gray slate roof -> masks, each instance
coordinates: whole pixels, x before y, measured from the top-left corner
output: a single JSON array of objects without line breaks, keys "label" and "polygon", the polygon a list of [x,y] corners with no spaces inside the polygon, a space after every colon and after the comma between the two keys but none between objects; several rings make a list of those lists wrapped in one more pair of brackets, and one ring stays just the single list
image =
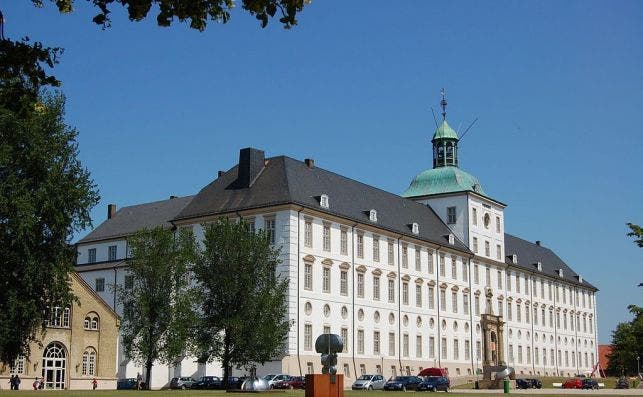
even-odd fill
[{"label": "gray slate roof", "polygon": [[191,201],[194,196],[188,196],[184,197],[179,197],[166,200],[120,208],[111,219],[107,219],[89,234],[77,243],[84,243],[113,238],[124,237],[144,228],[152,228],[157,226],[172,227],[171,220]]},{"label": "gray slate roof", "polygon": [[[511,235],[505,233],[505,243],[506,263],[512,266],[521,268],[538,273],[537,267],[536,263],[541,262],[543,275],[592,289],[597,290],[597,288],[585,280],[579,282],[578,274],[571,269],[567,264],[550,249]],[[517,264],[513,264],[510,256],[514,254],[517,255]],[[563,269],[563,278],[559,277],[558,273],[558,269]]]},{"label": "gray slate roof", "polygon": [[[174,219],[179,220],[240,210],[265,207],[282,204],[296,204],[365,224],[369,224],[401,234],[442,245],[448,246],[447,236],[451,232],[430,207],[317,167],[309,168],[304,162],[284,156],[268,158],[265,166],[249,189],[236,187],[238,166],[233,167],[201,190],[187,206]],[[319,198],[323,193],[329,196],[329,209],[322,208],[319,204]],[[456,238],[453,248],[470,253],[469,248]],[[368,211],[372,209],[377,210],[377,223],[369,222]],[[419,235],[413,235],[410,226],[414,222],[419,223]]]}]

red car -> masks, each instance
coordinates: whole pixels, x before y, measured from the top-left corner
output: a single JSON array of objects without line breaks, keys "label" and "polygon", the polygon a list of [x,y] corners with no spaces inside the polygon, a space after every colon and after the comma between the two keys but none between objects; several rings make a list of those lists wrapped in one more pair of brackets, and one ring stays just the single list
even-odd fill
[{"label": "red car", "polygon": [[290,377],[290,379],[286,380],[279,381],[273,384],[273,389],[305,389],[305,377]]},{"label": "red car", "polygon": [[582,389],[583,387],[583,383],[581,379],[579,378],[571,378],[573,379],[569,379],[563,383],[562,388],[567,389]]}]

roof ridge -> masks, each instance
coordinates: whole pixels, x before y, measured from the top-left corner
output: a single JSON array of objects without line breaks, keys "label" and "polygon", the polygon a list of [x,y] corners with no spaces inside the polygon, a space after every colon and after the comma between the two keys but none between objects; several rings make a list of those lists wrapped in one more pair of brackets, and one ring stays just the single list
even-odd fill
[{"label": "roof ridge", "polygon": [[139,207],[152,205],[155,204],[167,202],[172,200],[183,199],[192,198],[196,195],[194,194],[190,195],[184,196],[178,196],[173,198],[169,198],[164,200],[159,200],[150,202],[142,203],[131,205],[124,206],[117,210],[117,212],[127,208],[135,208]]}]

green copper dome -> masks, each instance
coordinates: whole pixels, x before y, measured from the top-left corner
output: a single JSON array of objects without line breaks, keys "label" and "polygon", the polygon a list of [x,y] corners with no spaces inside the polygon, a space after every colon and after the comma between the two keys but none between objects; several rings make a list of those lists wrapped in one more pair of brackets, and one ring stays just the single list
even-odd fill
[{"label": "green copper dome", "polygon": [[417,175],[411,183],[408,189],[401,195],[404,197],[413,197],[445,193],[468,191],[472,191],[480,194],[485,195],[484,191],[476,178],[468,173],[454,166],[445,166],[426,170]]},{"label": "green copper dome", "polygon": [[432,141],[434,141],[438,139],[452,139],[457,140],[459,139],[457,133],[450,127],[446,121],[447,120],[443,120],[441,124],[436,130],[433,137]]}]

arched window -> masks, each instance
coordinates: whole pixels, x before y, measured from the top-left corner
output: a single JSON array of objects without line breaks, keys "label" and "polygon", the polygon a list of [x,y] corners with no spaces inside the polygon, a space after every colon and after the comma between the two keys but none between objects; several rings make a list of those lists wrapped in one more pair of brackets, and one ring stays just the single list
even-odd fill
[{"label": "arched window", "polygon": [[94,330],[98,330],[99,328],[99,318],[96,316],[91,319],[91,329]]},{"label": "arched window", "polygon": [[89,312],[86,316],[84,320],[84,329],[89,330],[98,330],[99,328],[99,319],[98,315],[94,312]]},{"label": "arched window", "polygon": [[91,320],[89,316],[86,316],[84,320],[84,329],[88,330],[89,328],[90,330],[90,324]]},{"label": "arched window", "polygon": [[96,376],[96,367],[97,355],[96,351],[92,348],[88,347],[83,354],[82,359],[82,375],[89,376]]}]

